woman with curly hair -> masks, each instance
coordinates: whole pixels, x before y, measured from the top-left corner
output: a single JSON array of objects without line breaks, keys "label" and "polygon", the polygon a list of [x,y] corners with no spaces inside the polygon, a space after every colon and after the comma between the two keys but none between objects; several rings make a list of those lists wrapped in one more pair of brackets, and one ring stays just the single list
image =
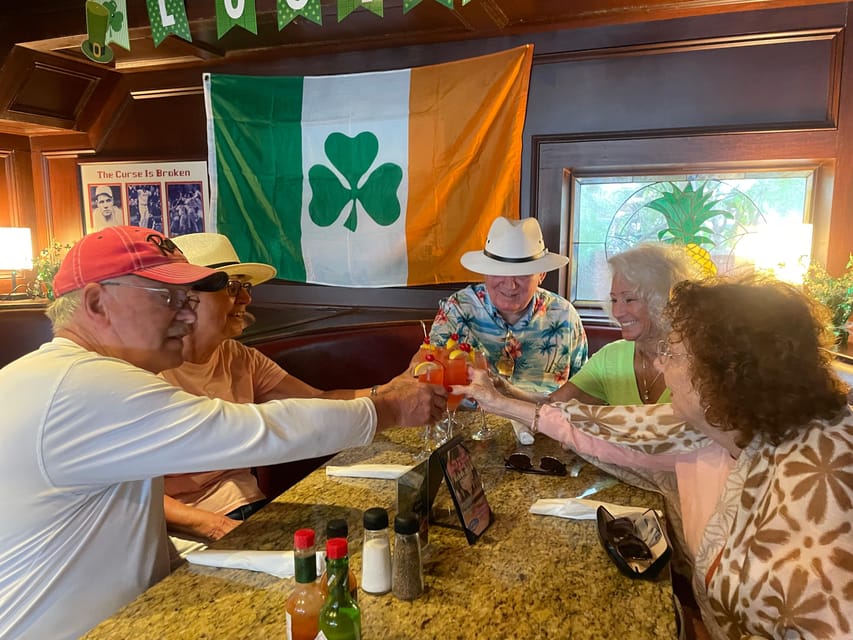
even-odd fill
[{"label": "woman with curly hair", "polygon": [[[498,394],[485,373],[473,371],[473,383],[453,390],[474,397],[487,411],[524,421],[624,479],[664,493],[687,560],[692,566],[692,586],[707,631],[714,640],[747,637],[774,638],[853,638],[853,472],[853,416],[846,402],[847,387],[833,374],[825,312],[794,287],[774,280],[754,277],[683,283],[675,287],[665,312],[673,327],[668,340],[661,342],[656,363],[672,392],[672,406],[596,407],[577,403],[533,404]],[[629,417],[634,430],[620,428]],[[672,413],[688,425],[674,423]]]}]

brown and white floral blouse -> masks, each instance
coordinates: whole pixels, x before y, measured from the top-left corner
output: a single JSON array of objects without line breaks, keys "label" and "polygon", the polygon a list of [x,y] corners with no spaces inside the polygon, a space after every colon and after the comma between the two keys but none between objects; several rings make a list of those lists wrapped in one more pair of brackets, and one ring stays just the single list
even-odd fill
[{"label": "brown and white floral blouse", "polygon": [[[693,565],[693,589],[707,628],[715,640],[732,640],[752,637],[782,639],[853,639],[853,415],[848,408],[835,421],[813,421],[777,447],[757,437],[741,453],[728,475],[716,506],[705,528],[696,554],[687,560]],[[659,462],[689,459],[699,446],[717,447],[672,417],[667,405],[648,405],[644,407],[592,407],[573,402],[554,405],[573,426],[568,427],[607,441],[621,451],[630,450],[634,463],[631,469],[613,467],[599,446],[594,461],[626,481],[663,492],[675,524],[680,528],[680,510],[686,496],[678,496],[678,473],[665,471]],[[637,454],[648,456],[648,466],[639,465]]]}]

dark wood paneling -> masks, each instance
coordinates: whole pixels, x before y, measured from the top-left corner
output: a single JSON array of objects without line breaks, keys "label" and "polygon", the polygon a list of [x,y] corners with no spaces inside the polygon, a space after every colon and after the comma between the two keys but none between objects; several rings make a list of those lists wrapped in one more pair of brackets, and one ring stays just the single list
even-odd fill
[{"label": "dark wood paneling", "polygon": [[27,116],[50,123],[58,124],[73,128],[79,115],[93,91],[98,81],[95,76],[72,72],[61,68],[36,63],[27,75],[13,97],[8,107],[9,111],[18,115]]}]

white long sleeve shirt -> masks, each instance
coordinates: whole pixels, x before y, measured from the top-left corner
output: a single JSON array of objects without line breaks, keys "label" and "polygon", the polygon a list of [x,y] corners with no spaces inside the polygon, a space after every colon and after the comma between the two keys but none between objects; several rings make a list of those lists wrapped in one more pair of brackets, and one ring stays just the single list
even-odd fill
[{"label": "white long sleeve shirt", "polygon": [[124,361],[95,354],[66,339],[58,338],[0,370],[0,385],[6,400],[0,423],[0,501],[7,516],[0,521],[0,638],[75,639],[169,573],[161,475],[172,473],[221,469],[224,463],[238,467],[268,464],[324,455],[372,441],[378,419],[372,402],[365,398],[349,401],[323,400],[285,400],[247,406],[191,395]]}]

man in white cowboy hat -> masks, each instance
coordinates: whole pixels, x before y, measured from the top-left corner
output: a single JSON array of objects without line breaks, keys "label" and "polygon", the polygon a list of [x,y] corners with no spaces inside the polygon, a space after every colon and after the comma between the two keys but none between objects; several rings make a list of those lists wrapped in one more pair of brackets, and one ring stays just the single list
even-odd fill
[{"label": "man in white cowboy hat", "polygon": [[218,271],[190,263],[170,239],[150,229],[118,225],[85,236],[67,252],[54,279],[55,300],[48,309],[55,336],[52,341],[0,369],[0,386],[10,399],[0,419],[0,502],[15,516],[0,519],[0,638],[76,639],[169,573],[169,548],[162,508],[163,475],[206,468],[215,460],[226,459],[238,466],[261,465],[322,455],[371,442],[377,430],[398,424],[421,425],[442,413],[442,404],[416,406],[411,396],[394,392],[342,402],[307,399],[276,400],[252,406],[192,395],[173,386],[154,374],[182,363],[182,339],[196,325],[196,290],[222,288],[228,278]]},{"label": "man in white cowboy hat", "polygon": [[123,212],[120,206],[115,205],[115,199],[113,188],[107,185],[101,185],[94,187],[92,219],[92,226],[93,230],[125,224]]},{"label": "man in white cowboy hat", "polygon": [[[228,275],[228,285],[221,291],[195,292],[200,301],[196,311],[198,318],[195,330],[184,338],[183,354],[184,362],[180,367],[161,372],[167,381],[193,394],[220,398],[228,401],[246,403],[286,398],[318,398],[345,399],[384,395],[392,391],[409,394],[419,402],[429,403],[436,389],[420,384],[409,375],[404,374],[384,385],[356,390],[320,391],[290,374],[259,351],[234,340],[243,330],[247,307],[250,303],[252,287],[273,278],[277,270],[268,264],[241,262],[232,244],[226,236],[214,233],[193,233],[172,239],[191,263],[212,268]],[[243,468],[170,475],[165,476],[165,515],[173,543],[181,556],[220,538],[266,504],[267,500],[250,468]],[[222,467],[229,467],[227,457],[223,456]]]},{"label": "man in white cowboy hat", "polygon": [[432,344],[443,345],[455,333],[459,342],[466,342],[486,352],[493,370],[501,359],[509,363],[510,377],[514,384],[527,390],[547,393],[556,389],[582,367],[588,356],[586,336],[577,312],[567,300],[540,287],[547,272],[568,264],[568,257],[551,253],[545,248],[540,226],[534,218],[518,220],[499,217],[491,224],[484,250],[464,253],[460,263],[471,271],[484,275],[484,283],[471,285],[453,294],[441,303],[430,333]]}]

